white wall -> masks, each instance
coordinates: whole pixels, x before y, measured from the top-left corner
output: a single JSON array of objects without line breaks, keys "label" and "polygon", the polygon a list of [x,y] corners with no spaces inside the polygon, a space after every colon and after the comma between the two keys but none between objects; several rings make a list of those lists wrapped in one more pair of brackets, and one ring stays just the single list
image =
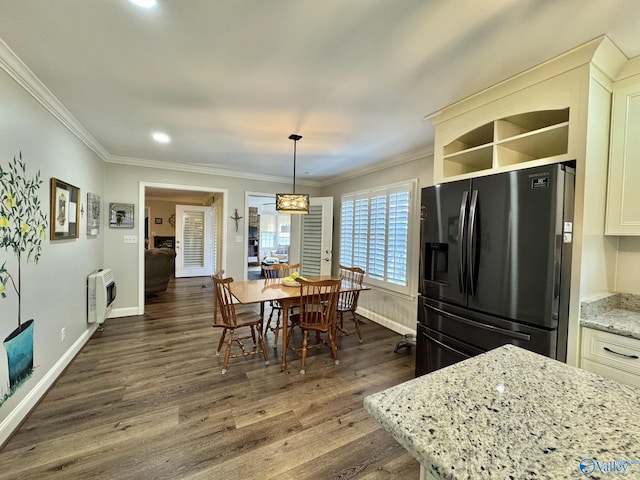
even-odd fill
[{"label": "white wall", "polygon": [[[373,187],[396,183],[417,178],[418,182],[417,194],[419,195],[420,189],[433,184],[433,155],[423,154],[417,158],[399,165],[395,165],[368,174],[360,175],[322,188],[322,196],[333,196],[334,200],[333,271],[337,272],[339,260],[340,216],[341,196],[346,193],[358,191]],[[419,216],[419,199],[416,203],[416,210],[413,217],[416,225],[412,240],[412,254],[409,258],[411,262],[415,262],[412,281],[416,291],[410,296],[402,295],[396,293],[375,288],[360,295],[358,306],[359,312],[371,319],[400,333],[415,332],[417,319],[417,283],[419,251],[419,231],[417,227]]]},{"label": "white wall", "polygon": [[616,291],[626,293],[630,293],[640,295],[640,237],[620,237],[619,242],[617,268]]},{"label": "white wall", "polygon": [[[112,202],[134,203],[136,229],[132,230],[114,229],[107,228],[105,235],[105,264],[112,268],[118,285],[118,296],[114,305],[114,316],[133,314],[138,307],[139,299],[139,263],[144,245],[141,238],[138,244],[124,244],[124,235],[139,235],[139,222],[144,219],[139,202],[140,183],[172,184],[177,188],[188,186],[222,190],[226,192],[227,198],[221,213],[226,230],[222,234],[222,260],[219,268],[223,268],[229,276],[239,279],[244,279],[246,266],[245,261],[246,254],[247,216],[245,201],[247,191],[273,193],[290,190],[290,185],[286,184],[207,174],[109,163],[105,170],[105,184],[109,185],[104,204]],[[236,207],[243,218],[240,222],[239,233],[235,233],[235,222],[230,218]],[[320,188],[304,186],[304,190],[312,195],[319,195]],[[236,235],[242,235],[243,242],[236,242]]]},{"label": "white wall", "polygon": [[[103,266],[103,252],[104,224],[98,237],[86,237],[86,212],[80,221],[80,235],[78,239],[49,241],[49,231],[43,243],[41,260],[38,265],[23,262],[22,277],[22,299],[23,319],[34,319],[34,373],[0,408],[0,443],[4,442],[7,437],[51,384],[95,328],[86,322],[86,279],[88,274]],[[4,71],[0,68],[0,162],[4,167],[20,150],[27,165],[27,176],[32,177],[39,169],[44,182],[39,192],[40,201],[49,216],[49,182],[51,176],[80,188],[82,203],[86,206],[86,192],[96,193],[104,199],[103,161],[63,125]],[[8,289],[6,299],[0,299],[0,335],[3,339],[17,327],[17,303],[15,294]],[[5,384],[8,378],[4,348],[0,346],[0,383]],[[7,268],[14,271],[16,266],[15,256],[0,249],[0,263],[7,261]],[[60,330],[66,328],[66,340],[60,341]]]}]

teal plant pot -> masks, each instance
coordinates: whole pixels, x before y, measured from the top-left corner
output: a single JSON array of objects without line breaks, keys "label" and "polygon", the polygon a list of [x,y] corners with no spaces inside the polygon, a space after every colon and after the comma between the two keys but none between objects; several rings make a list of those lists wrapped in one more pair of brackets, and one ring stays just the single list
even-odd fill
[{"label": "teal plant pot", "polygon": [[22,324],[20,328],[15,329],[4,341],[4,346],[7,353],[9,380],[10,389],[12,389],[21,381],[30,375],[33,370],[33,339],[34,321],[31,319]]}]

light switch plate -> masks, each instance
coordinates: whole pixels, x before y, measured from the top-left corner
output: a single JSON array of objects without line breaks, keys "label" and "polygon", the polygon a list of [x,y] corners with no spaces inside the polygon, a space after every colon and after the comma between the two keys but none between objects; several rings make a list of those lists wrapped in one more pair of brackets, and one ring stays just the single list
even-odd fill
[{"label": "light switch plate", "polygon": [[127,244],[136,244],[137,242],[137,236],[133,235],[125,235],[124,238],[124,243]]}]

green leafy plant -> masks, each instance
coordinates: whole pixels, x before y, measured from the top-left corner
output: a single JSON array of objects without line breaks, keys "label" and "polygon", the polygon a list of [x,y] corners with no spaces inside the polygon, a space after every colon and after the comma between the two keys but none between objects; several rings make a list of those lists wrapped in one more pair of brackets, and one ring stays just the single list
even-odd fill
[{"label": "green leafy plant", "polygon": [[0,247],[13,252],[17,259],[17,270],[15,276],[6,269],[6,260],[0,268],[0,297],[6,298],[6,286],[9,282],[18,297],[18,329],[22,326],[21,309],[21,261],[23,257],[37,264],[41,254],[41,244],[45,237],[47,226],[47,216],[41,209],[41,205],[37,193],[42,183],[39,170],[31,180],[26,177],[26,165],[22,158],[22,152],[8,164],[6,171],[0,164]]}]

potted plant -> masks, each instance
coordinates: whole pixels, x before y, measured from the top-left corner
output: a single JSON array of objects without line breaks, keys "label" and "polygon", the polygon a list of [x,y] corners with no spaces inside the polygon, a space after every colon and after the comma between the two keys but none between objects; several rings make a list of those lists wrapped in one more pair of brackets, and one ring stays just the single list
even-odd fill
[{"label": "potted plant", "polygon": [[39,170],[31,180],[26,177],[26,166],[21,151],[9,164],[6,170],[0,165],[0,247],[14,255],[16,259],[14,274],[5,261],[0,268],[0,297],[6,298],[8,290],[13,290],[17,296],[17,328],[3,341],[7,355],[9,374],[9,387],[11,392],[33,372],[33,319],[22,323],[22,311],[21,307],[22,293],[21,270],[23,258],[38,264],[41,252],[41,244],[45,237],[47,222],[46,214],[41,209],[40,199],[37,194],[42,183]]}]

